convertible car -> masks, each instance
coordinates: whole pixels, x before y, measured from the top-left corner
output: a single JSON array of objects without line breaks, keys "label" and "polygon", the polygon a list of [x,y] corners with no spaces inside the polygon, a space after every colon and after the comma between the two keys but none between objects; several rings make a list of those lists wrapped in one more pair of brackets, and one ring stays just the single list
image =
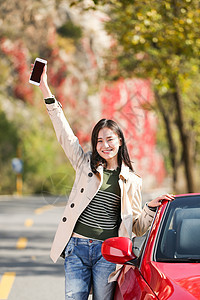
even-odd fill
[{"label": "convertible car", "polygon": [[165,299],[188,300],[200,299],[200,194],[189,194],[185,195],[178,195],[173,202],[163,201],[161,205],[158,209],[150,230],[143,237],[134,237],[131,241],[129,238],[119,237],[107,239],[102,246],[102,253],[105,259],[111,262],[124,265],[118,278],[114,299],[117,300],[138,300]]}]

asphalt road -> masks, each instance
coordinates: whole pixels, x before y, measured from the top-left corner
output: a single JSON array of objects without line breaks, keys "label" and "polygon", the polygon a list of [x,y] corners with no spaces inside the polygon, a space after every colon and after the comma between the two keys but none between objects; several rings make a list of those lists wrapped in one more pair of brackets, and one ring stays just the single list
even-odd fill
[{"label": "asphalt road", "polygon": [[[0,300],[64,300],[64,261],[61,257],[55,265],[52,261],[49,256],[51,244],[59,221],[63,212],[66,199],[62,198],[48,197],[24,197],[0,196]],[[147,196],[143,197],[145,201],[153,197]]]},{"label": "asphalt road", "polygon": [[60,206],[51,205],[56,199],[47,200],[43,197],[25,197],[21,198],[8,196],[6,197],[0,197],[0,300],[64,300],[64,268],[63,263],[64,261],[61,257],[55,265],[51,260],[49,256],[50,249],[53,238],[64,207]]}]

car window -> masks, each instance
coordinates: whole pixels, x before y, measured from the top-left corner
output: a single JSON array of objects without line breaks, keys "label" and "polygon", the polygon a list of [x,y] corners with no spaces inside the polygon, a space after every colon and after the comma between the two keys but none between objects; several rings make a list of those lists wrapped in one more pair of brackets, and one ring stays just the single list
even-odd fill
[{"label": "car window", "polygon": [[200,195],[191,195],[189,196],[185,196],[177,197],[174,202],[169,203],[164,217],[159,232],[157,240],[157,246],[155,247],[154,258],[157,261],[190,262],[188,261],[200,262],[200,236],[199,232],[200,224]]}]

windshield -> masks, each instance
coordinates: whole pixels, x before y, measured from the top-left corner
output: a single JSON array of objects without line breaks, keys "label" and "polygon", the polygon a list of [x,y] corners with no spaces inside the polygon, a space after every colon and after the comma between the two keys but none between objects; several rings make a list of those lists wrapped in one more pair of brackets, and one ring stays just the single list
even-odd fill
[{"label": "windshield", "polygon": [[176,197],[175,201],[169,203],[164,217],[161,226],[158,236],[157,243],[154,254],[155,261],[176,262],[200,262],[200,236],[199,232],[200,228],[200,195],[191,195],[189,196],[184,196]]}]

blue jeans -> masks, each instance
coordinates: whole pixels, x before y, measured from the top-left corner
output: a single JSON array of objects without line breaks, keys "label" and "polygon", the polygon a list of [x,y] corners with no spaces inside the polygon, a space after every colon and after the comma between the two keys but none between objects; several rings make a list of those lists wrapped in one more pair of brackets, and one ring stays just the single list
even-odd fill
[{"label": "blue jeans", "polygon": [[65,300],[71,299],[80,300],[87,300],[90,292],[91,286],[93,290],[93,300],[109,300],[113,299],[114,294],[115,282],[108,283],[108,278],[111,273],[115,270],[116,265],[105,260],[101,253],[101,249],[102,241],[72,237],[66,247],[65,252]]}]

